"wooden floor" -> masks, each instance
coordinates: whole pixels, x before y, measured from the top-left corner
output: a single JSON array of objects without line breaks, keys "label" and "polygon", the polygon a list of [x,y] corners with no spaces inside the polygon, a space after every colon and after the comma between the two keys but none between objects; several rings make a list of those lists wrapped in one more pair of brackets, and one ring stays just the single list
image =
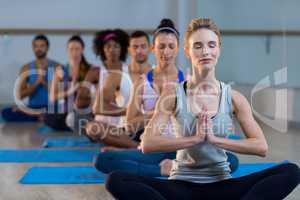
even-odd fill
[{"label": "wooden floor", "polygon": [[[113,199],[104,189],[103,185],[93,185],[89,184],[81,185],[22,185],[17,182],[22,177],[26,170],[32,166],[43,165],[56,166],[65,165],[86,165],[86,163],[74,163],[70,164],[66,163],[58,164],[37,163],[31,164],[14,164],[10,163],[6,164],[0,163],[0,200],[15,200],[19,199],[30,200],[109,200]],[[296,163],[300,165],[300,131],[296,129],[291,129],[286,133],[280,133],[268,127],[263,126],[263,129],[269,144],[269,155],[265,158],[260,158],[252,156],[246,156],[238,155],[241,162],[262,162],[288,160]],[[26,123],[20,124],[13,123],[9,124],[2,124],[0,126],[0,144],[1,148],[19,148],[21,149],[39,147],[46,137],[64,135],[64,133],[46,134],[37,134],[36,130],[41,124]],[[300,186],[286,199],[291,200],[300,200]]]}]

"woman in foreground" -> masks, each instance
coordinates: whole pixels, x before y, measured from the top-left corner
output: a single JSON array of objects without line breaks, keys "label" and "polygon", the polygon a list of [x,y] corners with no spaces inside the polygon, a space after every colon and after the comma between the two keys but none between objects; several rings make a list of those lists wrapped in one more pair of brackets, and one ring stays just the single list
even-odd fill
[{"label": "woman in foreground", "polygon": [[[215,68],[220,52],[220,33],[216,25],[209,19],[198,18],[191,21],[185,36],[185,53],[191,61],[193,69],[193,78],[183,84],[171,84],[165,85],[157,104],[152,118],[149,123],[142,138],[141,147],[144,152],[166,152],[177,151],[176,159],[173,163],[169,180],[165,180],[141,176],[123,172],[114,172],[109,175],[106,184],[106,188],[115,198],[123,200],[130,199],[156,200],[175,199],[207,199],[211,200],[230,199],[256,200],[260,199],[281,200],[290,194],[299,184],[300,176],[300,171],[297,165],[290,163],[281,164],[272,168],[242,177],[236,178],[231,178],[225,150],[243,154],[262,156],[266,156],[268,148],[263,132],[253,117],[250,106],[245,97],[236,91],[231,90],[230,86],[219,81],[215,77]],[[167,123],[170,115],[175,115],[178,125],[177,138],[165,138],[160,135],[161,127]],[[232,127],[232,118],[233,114],[243,129],[246,138],[241,140],[233,140],[226,138]]]}]

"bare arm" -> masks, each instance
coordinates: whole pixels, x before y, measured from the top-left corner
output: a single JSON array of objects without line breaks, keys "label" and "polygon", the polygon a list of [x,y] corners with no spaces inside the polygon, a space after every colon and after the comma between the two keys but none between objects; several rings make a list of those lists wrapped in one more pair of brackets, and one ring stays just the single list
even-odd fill
[{"label": "bare arm", "polygon": [[170,116],[162,113],[158,113],[156,112],[148,124],[143,135],[142,136],[141,146],[142,150],[144,153],[156,152],[171,152],[186,148],[188,148],[197,144],[203,141],[205,137],[205,135],[201,136],[200,134],[194,136],[186,137],[169,138],[167,137],[161,136],[162,131],[162,126],[166,125],[167,122]]},{"label": "bare arm", "polygon": [[77,107],[78,108],[86,108],[93,104],[92,99],[94,98],[92,98],[94,94],[90,93],[92,92],[90,86],[91,88],[94,84],[95,85],[97,89],[97,87],[99,80],[99,71],[100,69],[96,67],[92,67],[88,72],[85,77],[84,85],[79,87],[77,91],[77,95],[75,100],[75,104]]},{"label": "bare arm", "polygon": [[[60,66],[56,66],[55,71],[54,77],[52,81],[51,80],[50,91],[50,100],[53,101],[53,102],[71,95],[74,91],[73,90],[72,92],[73,88],[69,88],[65,89],[63,84],[69,84],[64,82],[64,71],[62,67],[62,66],[58,65]],[[62,86],[64,87],[61,87]]]},{"label": "bare arm", "polygon": [[26,66],[23,66],[19,74],[20,82],[20,86],[17,91],[18,99],[22,99],[26,97],[31,96],[37,88],[41,83],[41,82],[40,78],[36,80],[33,84],[28,84],[27,80],[28,80],[30,68],[29,65],[24,65]]},{"label": "bare arm", "polygon": [[245,133],[246,139],[239,140],[235,140],[223,138],[215,137],[209,133],[208,140],[213,144],[221,148],[231,151],[239,153],[252,155],[256,155],[264,157],[266,156],[268,150],[268,146],[262,130],[258,124],[253,117],[252,113],[251,108],[247,100],[243,95],[236,91],[233,91],[232,96],[233,105],[237,120],[240,124],[243,131]]},{"label": "bare arm", "polygon": [[116,82],[117,82],[114,77],[116,75],[112,74],[108,74],[108,75],[105,81],[102,90],[99,86],[96,95],[95,103],[93,107],[93,111],[95,115],[99,114],[113,116],[118,116],[125,115],[126,113],[126,108],[120,107],[119,107],[114,103],[115,101],[115,91],[117,90],[117,86]]},{"label": "bare arm", "polygon": [[130,102],[129,102],[126,114],[126,127],[125,127],[128,132],[133,132],[133,133],[144,128],[151,118],[154,112],[154,110],[147,111],[146,113],[142,113],[142,100],[143,90],[144,84],[143,86],[144,81],[143,77],[139,77],[134,84],[133,90],[131,94]]},{"label": "bare arm", "polygon": [[152,118],[146,127],[145,131],[142,137],[141,147],[143,152],[147,153],[150,152],[171,152],[193,146],[205,140],[205,134],[200,130],[195,133],[195,135],[188,137],[184,137],[170,138],[162,136],[161,135],[171,115],[173,115],[176,107],[175,103],[176,95],[175,88],[169,87],[165,87],[156,105],[153,117]]}]

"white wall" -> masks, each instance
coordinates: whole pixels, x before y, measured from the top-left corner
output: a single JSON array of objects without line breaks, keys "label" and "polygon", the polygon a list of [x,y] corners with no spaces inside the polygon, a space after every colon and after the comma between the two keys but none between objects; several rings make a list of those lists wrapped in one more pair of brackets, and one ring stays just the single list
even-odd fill
[{"label": "white wall", "polygon": [[299,16],[300,1],[294,0],[225,0],[201,0],[198,4],[198,15],[211,18],[216,22],[221,29],[248,30],[282,30],[282,36],[273,36],[268,38],[268,36],[223,36],[222,49],[221,57],[217,69],[217,77],[222,80],[235,82],[236,87],[240,89],[242,93],[246,95],[250,101],[249,94],[256,84],[262,79],[266,77],[270,77],[271,87],[261,91],[254,96],[253,103],[254,109],[258,110],[263,116],[274,117],[277,111],[275,97],[277,86],[275,88],[274,73],[281,68],[287,66],[287,83],[281,84],[280,87],[287,87],[287,95],[285,103],[288,109],[286,120],[300,123],[300,106],[298,102],[300,102],[300,81],[299,77],[300,71],[300,61],[299,57],[300,45],[300,36],[284,36],[284,31],[295,30],[300,30],[300,14]]},{"label": "white wall", "polygon": [[[146,0],[131,0],[127,1],[121,0],[90,0],[88,1],[74,0],[63,1],[57,0],[48,1],[44,0],[39,1],[35,0],[18,1],[16,0],[0,0],[0,29],[11,28],[55,29],[99,29],[112,28],[135,29],[154,29],[159,23],[162,18],[167,17],[177,21],[178,4],[178,0],[154,0],[150,1]],[[2,35],[0,37],[0,104],[11,104],[13,101],[13,87],[18,72],[22,65],[30,61],[34,58],[31,48],[31,42],[34,34]],[[66,63],[66,43],[70,35],[58,35],[48,34],[51,45],[49,53],[49,57],[62,63]],[[97,65],[100,61],[95,56],[91,49],[93,35],[84,35],[83,38],[86,44],[86,56],[89,62]],[[150,60],[153,64],[154,60],[152,56]]]},{"label": "white wall", "polygon": [[[0,104],[12,104],[13,100],[13,92],[15,81],[20,70],[23,65],[33,60],[34,56],[31,45],[32,39],[35,35],[9,35],[0,38],[0,58],[1,56],[0,64]],[[48,34],[47,36],[50,42],[50,47],[48,55],[49,58],[57,61],[62,64],[66,64],[67,58],[66,44],[70,36],[68,35],[58,35]],[[85,55],[88,61],[92,64],[98,66],[102,63],[99,58],[97,58],[92,49],[92,41],[94,36],[89,34],[84,34],[86,35],[81,35],[85,43]],[[149,63],[155,63],[154,55],[149,55]],[[127,63],[130,63],[130,58],[128,58]]]},{"label": "white wall", "polygon": [[[300,62],[297,55],[300,49],[300,36],[284,36],[284,31],[281,36],[275,36],[269,37],[269,47],[270,51],[268,52],[267,36],[223,36],[223,47],[222,45],[223,54],[219,64],[222,66],[218,72],[219,77],[226,80],[232,80],[239,83],[250,84],[254,84],[263,77],[271,74],[278,69],[288,64],[288,86],[296,88],[300,88],[300,80],[294,75],[300,72],[299,66]],[[300,16],[297,9],[300,7],[300,1],[294,0],[249,0],[201,0],[198,4],[198,15],[212,18],[218,25],[222,29],[253,30],[300,30]]]},{"label": "white wall", "polygon": [[89,0],[85,1],[79,0],[69,0],[65,1],[57,0],[28,0],[24,1],[14,0],[1,0],[0,13],[0,27],[9,28],[60,28],[64,29],[71,28],[87,28],[96,29],[120,27],[125,28],[151,28],[155,27],[162,17],[169,17],[175,20],[176,16],[177,10],[173,8],[177,1],[171,0],[150,0],[152,1],[144,0]]},{"label": "white wall", "polygon": [[[256,30],[300,30],[300,15],[298,11],[300,1],[296,0],[197,0],[93,0],[86,1],[76,0],[61,1],[57,0],[47,1],[28,0],[24,1],[10,0],[0,0],[0,28],[33,28],[78,29],[82,28],[93,29],[114,28],[119,27],[127,29],[155,29],[162,17],[168,17],[174,20],[182,35],[190,19],[196,16],[206,16],[214,19],[221,29]],[[267,49],[267,37],[245,36],[223,36],[222,54],[217,69],[217,77],[225,81],[233,81],[240,86],[245,85],[251,89],[258,81],[267,76],[273,77],[273,72],[288,64],[288,83],[293,99],[288,101],[290,112],[295,111],[291,115],[292,120],[300,121],[300,106],[296,103],[300,101],[300,91],[292,88],[300,88],[300,81],[298,77],[300,73],[299,63],[300,37],[284,37],[278,36],[270,38],[269,53]],[[12,35],[6,36],[0,35],[0,103],[12,103],[12,89],[16,74],[22,65],[32,59],[31,42],[33,35]],[[65,44],[70,35],[48,35],[52,45],[48,56],[65,64],[66,60]],[[86,45],[86,55],[90,62],[97,64],[99,62],[92,53],[91,46],[92,35],[83,35]],[[179,57],[179,64],[184,68],[187,64],[181,50]],[[268,102],[272,97],[271,93],[266,92],[266,99],[260,97],[259,102]],[[266,109],[266,114],[272,114],[272,108],[261,106]]]},{"label": "white wall", "polygon": [[271,37],[269,51],[267,49],[267,37],[265,36],[260,37],[256,36],[247,37],[243,36],[224,36],[222,44],[222,53],[217,70],[218,77],[226,81],[232,80],[238,83],[249,84],[256,84],[258,81],[267,76],[273,77],[274,72],[286,66],[288,67],[288,73],[287,86],[294,88],[300,88],[300,81],[297,76],[300,72],[299,67],[300,61],[297,55],[300,49],[300,37],[285,37],[276,36]]},{"label": "white wall", "polygon": [[[34,35],[14,35],[10,36],[0,37],[0,52],[1,62],[0,69],[1,70],[0,77],[0,104],[11,104],[13,101],[13,90],[16,78],[22,66],[26,63],[30,62],[35,57],[32,51],[31,42]],[[69,37],[65,35],[48,35],[48,39],[50,40],[50,49],[48,57],[57,61],[63,64],[67,61],[66,43]],[[92,35],[86,35],[82,37],[84,38],[86,45],[86,56],[89,61],[96,64],[99,63],[92,51]]]},{"label": "white wall", "polygon": [[199,0],[198,3],[198,15],[213,18],[218,24],[222,29],[249,29],[247,30],[257,29],[270,30],[274,29],[280,30],[283,28],[294,30],[299,30],[300,26],[299,22],[300,18],[299,12],[300,2],[297,0],[224,0]]}]

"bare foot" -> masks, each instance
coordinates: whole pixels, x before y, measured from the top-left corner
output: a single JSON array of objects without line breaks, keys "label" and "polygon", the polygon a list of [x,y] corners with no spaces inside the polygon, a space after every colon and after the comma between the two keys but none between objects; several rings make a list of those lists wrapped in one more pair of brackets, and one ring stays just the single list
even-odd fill
[{"label": "bare foot", "polygon": [[119,151],[128,150],[128,148],[123,148],[111,146],[105,146],[101,148],[101,152],[114,151]]},{"label": "bare foot", "polygon": [[169,176],[172,168],[172,160],[168,159],[165,159],[160,162],[161,171],[161,175],[164,176]]},{"label": "bare foot", "polygon": [[14,105],[13,107],[12,105],[12,111],[15,112],[19,111],[18,107]]},{"label": "bare foot", "polygon": [[87,123],[86,128],[86,134],[95,141],[96,141],[103,139],[104,136],[103,135],[100,130],[100,128],[99,123],[98,123],[94,121]]}]

